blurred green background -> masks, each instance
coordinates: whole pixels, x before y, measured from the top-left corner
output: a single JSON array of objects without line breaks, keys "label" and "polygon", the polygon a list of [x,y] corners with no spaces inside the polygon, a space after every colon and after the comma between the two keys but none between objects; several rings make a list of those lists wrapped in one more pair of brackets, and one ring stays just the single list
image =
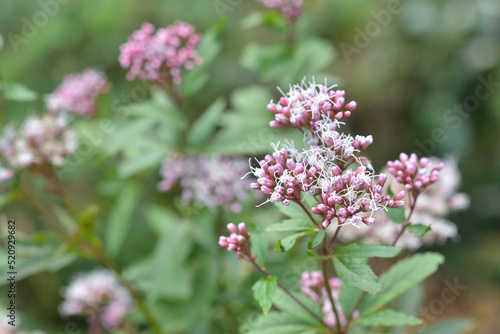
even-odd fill
[{"label": "blurred green background", "polygon": [[[307,15],[299,22],[298,35],[313,35],[324,39],[335,51],[335,58],[325,71],[359,104],[349,124],[356,133],[373,135],[375,142],[368,153],[378,169],[401,152],[421,152],[442,157],[452,153],[458,158],[463,177],[462,191],[471,195],[471,209],[453,215],[450,220],[457,223],[461,241],[434,248],[446,255],[447,260],[440,272],[431,279],[428,301],[438,296],[445,279],[456,277],[469,287],[454,303],[446,307],[443,316],[465,316],[475,318],[480,325],[476,333],[497,333],[500,325],[497,315],[500,310],[500,128],[500,2],[496,0],[434,0],[402,1],[397,13],[386,15],[393,1],[317,0],[307,4]],[[284,39],[283,34],[269,27],[244,28],[249,13],[265,10],[262,5],[250,0],[237,1],[185,0],[75,0],[55,1],[1,0],[0,5],[0,29],[5,45],[0,54],[0,75],[5,82],[21,82],[33,90],[45,94],[51,93],[67,73],[94,67],[105,70],[112,85],[107,99],[112,102],[135,85],[125,80],[125,72],[118,64],[119,47],[142,22],[148,21],[160,28],[180,19],[192,24],[202,33],[218,22],[217,3],[225,3],[227,23],[221,34],[222,50],[209,68],[211,81],[193,98],[193,118],[219,96],[228,97],[236,88],[256,84],[264,84],[275,98],[279,95],[275,88],[280,82],[266,80],[242,65],[241,57],[249,43],[271,44]],[[21,310],[40,323],[60,321],[55,311],[60,300],[57,289],[66,283],[73,271],[62,271],[62,275],[40,274],[20,284],[22,297]],[[7,103],[8,120],[20,120],[32,112],[43,109],[43,100],[30,103]],[[5,214],[34,222],[33,212],[14,205]],[[141,249],[126,250],[129,261],[151,250],[145,243]],[[85,200],[89,192],[84,185],[88,180],[80,179],[74,189]],[[95,167],[104,175],[113,171],[89,165],[88,179],[93,180]],[[47,12],[51,18],[44,20],[39,11]],[[250,211],[242,213],[241,218],[255,214]],[[91,264],[81,262],[82,269]],[[154,238],[146,233],[142,238]],[[148,181],[153,187],[156,179]]]}]

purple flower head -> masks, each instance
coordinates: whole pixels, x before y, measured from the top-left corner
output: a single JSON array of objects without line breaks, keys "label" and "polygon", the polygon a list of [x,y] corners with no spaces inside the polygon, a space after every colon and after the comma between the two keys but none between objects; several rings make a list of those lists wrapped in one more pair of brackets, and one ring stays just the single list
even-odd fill
[{"label": "purple flower head", "polygon": [[95,270],[89,273],[80,273],[73,279],[69,286],[64,289],[63,294],[64,302],[60,305],[59,310],[62,315],[78,315],[90,317],[98,315],[100,324],[108,330],[112,330],[119,326],[127,314],[133,309],[134,305],[128,293],[119,283],[116,277],[110,271],[104,270]]},{"label": "purple flower head", "polygon": [[129,37],[128,41],[120,47],[120,52],[119,61],[122,67],[128,69],[127,79],[132,80],[135,78],[152,81],[159,85],[170,84],[180,84],[182,81],[181,70],[190,70],[196,66],[201,64],[203,60],[199,57],[196,47],[201,39],[200,35],[196,33],[194,27],[182,21],[177,21],[173,24],[165,28],[159,28],[155,33],[155,27],[150,23],[145,23]]},{"label": "purple flower head", "polygon": [[415,196],[416,196],[422,192],[431,184],[438,180],[439,170],[444,167],[444,163],[440,162],[432,166],[431,165],[428,158],[421,158],[419,161],[416,154],[411,154],[410,158],[404,153],[400,153],[400,160],[390,161],[387,163],[389,167],[388,171],[396,178],[397,182],[404,184],[405,188]]},{"label": "purple flower head", "polygon": [[352,101],[345,105],[345,91],[341,90],[333,90],[335,86],[329,87],[314,82],[307,83],[304,79],[301,84],[297,84],[290,87],[290,91],[287,93],[276,103],[271,102],[268,106],[268,110],[275,114],[275,120],[270,123],[271,128],[279,128],[290,127],[300,129],[317,130],[317,123],[327,118],[333,121],[337,121],[350,116],[352,111],[356,108],[356,103]]},{"label": "purple flower head", "polygon": [[170,190],[178,183],[182,189],[182,198],[185,203],[193,203],[207,207],[213,211],[218,207],[222,207],[231,212],[237,212],[241,211],[242,207],[240,203],[247,198],[247,190],[250,182],[241,178],[247,171],[247,164],[246,160],[221,156],[215,156],[209,157],[205,155],[197,155],[193,156],[181,155],[173,155],[165,160],[159,172],[163,178],[157,185],[158,190],[162,192]]},{"label": "purple flower head", "polygon": [[91,118],[94,114],[96,107],[96,101],[98,96],[106,90],[107,86],[107,79],[105,73],[91,69],[87,69],[80,73],[71,73],[64,78],[62,83],[58,86],[54,92],[46,97],[46,104],[49,112],[53,114],[62,113],[74,113],[87,118]]},{"label": "purple flower head", "polygon": [[0,140],[0,153],[9,163],[14,168],[36,170],[51,169],[54,167],[62,167],[65,163],[66,157],[77,150],[77,141],[75,136],[72,131],[68,129],[66,118],[62,115],[52,115],[48,114],[40,117],[34,115],[27,118],[17,132],[10,126],[6,126],[3,134]]},{"label": "purple flower head", "polygon": [[245,256],[249,257],[253,256],[251,254],[250,233],[247,233],[246,224],[242,222],[237,226],[232,223],[227,224],[227,228],[230,234],[228,237],[224,236],[220,236],[219,241],[219,245],[224,248],[231,252],[237,252],[237,258],[241,259],[245,257]]}]

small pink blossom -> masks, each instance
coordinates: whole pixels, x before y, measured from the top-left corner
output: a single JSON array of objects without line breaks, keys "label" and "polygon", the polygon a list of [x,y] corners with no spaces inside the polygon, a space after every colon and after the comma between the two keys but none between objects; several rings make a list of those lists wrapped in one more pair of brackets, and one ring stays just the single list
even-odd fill
[{"label": "small pink blossom", "polygon": [[105,91],[108,85],[105,73],[91,69],[87,69],[80,73],[72,73],[66,76],[61,84],[56,89],[53,93],[47,96],[46,101],[47,107],[50,113],[54,114],[59,113],[74,113],[89,119],[94,115],[96,108],[96,101],[99,95]]},{"label": "small pink blossom", "polygon": [[245,256],[249,257],[251,256],[250,233],[247,233],[246,224],[242,222],[237,226],[230,222],[227,226],[228,232],[230,233],[229,237],[224,236],[220,236],[219,241],[219,245],[224,248],[231,252],[237,252],[236,256],[240,259],[244,258]]},{"label": "small pink blossom", "polygon": [[134,305],[128,293],[120,284],[116,277],[110,272],[106,270],[95,270],[89,273],[80,273],[73,279],[69,286],[64,289],[63,293],[64,301],[60,306],[59,310],[62,315],[78,315],[90,317],[98,315],[100,324],[108,330],[112,330],[120,325],[127,314],[133,309]]},{"label": "small pink blossom", "polygon": [[269,8],[279,8],[283,16],[292,22],[297,21],[301,16],[303,14],[304,0],[256,0],[261,3],[265,6]]},{"label": "small pink blossom", "polygon": [[159,85],[170,84],[180,84],[182,81],[181,70],[190,70],[196,66],[201,64],[203,60],[199,57],[196,47],[201,39],[200,35],[196,33],[194,27],[181,21],[177,21],[173,24],[165,28],[159,28],[155,33],[155,27],[150,23],[145,23],[129,37],[128,41],[120,47],[120,52],[119,61],[122,67],[128,69],[127,79],[132,80],[135,78],[152,81]]}]

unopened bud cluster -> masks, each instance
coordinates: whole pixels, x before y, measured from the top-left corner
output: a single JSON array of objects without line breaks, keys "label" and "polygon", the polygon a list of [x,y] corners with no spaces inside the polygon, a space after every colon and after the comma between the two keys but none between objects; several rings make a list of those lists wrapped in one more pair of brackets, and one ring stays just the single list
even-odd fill
[{"label": "unopened bud cluster", "polygon": [[96,270],[91,272],[78,274],[72,281],[69,286],[64,289],[63,293],[64,301],[60,306],[59,310],[62,315],[78,315],[90,317],[98,317],[100,325],[108,330],[112,330],[118,327],[123,321],[125,316],[135,307],[128,293],[119,283],[116,277],[109,270]]},{"label": "unopened bud cluster", "polygon": [[68,155],[76,151],[77,147],[77,141],[75,136],[69,128],[65,117],[61,115],[53,115],[47,114],[41,117],[33,115],[27,118],[17,132],[10,126],[5,127],[3,135],[0,139],[0,153],[9,163],[14,168],[36,170],[45,170],[63,166]]},{"label": "unopened bud cluster", "polygon": [[229,237],[224,236],[220,236],[219,241],[219,245],[224,248],[231,252],[237,252],[236,256],[240,259],[246,256],[251,257],[250,233],[247,231],[245,223],[242,222],[237,226],[232,223],[227,224],[227,228],[230,234]]},{"label": "unopened bud cluster", "polygon": [[261,3],[265,6],[269,8],[276,8],[280,9],[282,16],[293,22],[297,21],[303,13],[304,0],[256,0]]},{"label": "unopened bud cluster", "polygon": [[181,21],[176,21],[173,25],[158,29],[155,33],[155,27],[150,23],[143,23],[140,29],[135,31],[129,38],[127,42],[121,46],[120,51],[119,61],[122,67],[130,70],[127,74],[127,79],[132,80],[135,78],[152,81],[159,85],[170,84],[180,84],[182,81],[181,70],[190,70],[196,66],[201,64],[202,60],[199,56],[196,48],[201,38],[195,31],[193,26]]},{"label": "unopened bud cluster", "polygon": [[422,158],[419,160],[416,154],[411,154],[410,158],[406,153],[400,153],[400,160],[390,161],[388,163],[389,168],[388,170],[396,179],[399,183],[404,184],[406,189],[416,195],[417,195],[423,191],[431,184],[438,180],[439,170],[445,165],[441,162],[429,169],[429,158]]},{"label": "unopened bud cluster", "polygon": [[105,73],[91,69],[87,69],[80,73],[72,73],[65,76],[62,83],[57,87],[55,91],[46,98],[46,102],[49,112],[53,114],[62,113],[73,113],[86,118],[90,118],[94,115],[96,108],[96,101],[99,95],[105,91],[107,87],[107,78]]}]

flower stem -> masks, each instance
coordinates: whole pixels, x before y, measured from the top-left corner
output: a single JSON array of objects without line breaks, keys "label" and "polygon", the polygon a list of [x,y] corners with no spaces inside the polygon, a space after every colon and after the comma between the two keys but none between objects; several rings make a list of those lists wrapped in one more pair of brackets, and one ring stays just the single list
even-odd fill
[{"label": "flower stem", "polygon": [[[277,285],[289,296],[299,305],[312,316],[318,321],[324,325],[328,329],[330,333],[335,334],[329,327],[324,324],[323,319],[319,316],[312,310],[306,305],[296,297],[293,295],[294,294],[278,281],[277,280]],[[268,278],[273,276],[269,274],[266,269],[257,264],[251,255],[247,255],[247,258],[253,265],[255,267],[263,274]]]},{"label": "flower stem", "polygon": [[[325,287],[327,292],[328,298],[334,312],[335,317],[336,321],[336,325],[338,333],[342,333],[342,327],[341,327],[339,314],[335,304],[335,302],[332,295],[332,291],[329,283],[328,264],[328,260],[324,259],[322,261],[321,259],[322,265],[322,270],[324,281]],[[326,237],[323,243],[323,254],[324,256],[328,255],[328,249],[327,240]],[[332,240],[336,237],[339,230],[339,228],[337,228],[337,230]]]},{"label": "flower stem", "polygon": [[315,220],[309,211],[300,200],[295,200],[294,202],[298,204],[304,211],[308,216],[313,223],[314,223],[317,228],[321,228],[320,226]]}]

